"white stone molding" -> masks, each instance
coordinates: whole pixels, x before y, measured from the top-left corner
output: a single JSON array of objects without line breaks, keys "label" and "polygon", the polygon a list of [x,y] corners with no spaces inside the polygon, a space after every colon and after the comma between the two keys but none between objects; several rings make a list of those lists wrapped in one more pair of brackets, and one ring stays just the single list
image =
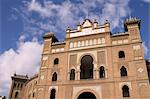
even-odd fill
[{"label": "white stone molding", "polygon": [[124,39],[123,42],[124,44],[128,43],[128,39]]},{"label": "white stone molding", "polygon": [[145,83],[139,83],[140,88],[142,86],[147,86],[149,84]]},{"label": "white stone molding", "polygon": [[85,46],[85,41],[81,41],[81,46]]},{"label": "white stone molding", "polygon": [[140,45],[133,45],[133,49],[135,50],[139,50],[140,49]]},{"label": "white stone molding", "polygon": [[81,60],[83,56],[88,55],[92,56],[93,60],[93,62],[94,64],[97,60],[97,52],[95,51],[88,51],[86,52],[79,52],[77,55],[77,64],[80,64]]},{"label": "white stone molding", "polygon": [[118,40],[118,44],[122,44],[123,43],[122,40]]},{"label": "white stone molding", "polygon": [[105,78],[108,78],[108,69],[105,68]]},{"label": "white stone molding", "polygon": [[137,71],[140,73],[141,73],[145,70],[141,67],[140,68],[139,67]]},{"label": "white stone molding", "polygon": [[77,98],[81,93],[85,92],[89,91],[87,92],[92,92],[96,97],[97,99],[101,99],[102,97],[101,92],[102,94],[101,90],[102,92],[100,84],[99,86],[77,86],[73,87],[73,95],[72,99],[77,99]]},{"label": "white stone molding", "polygon": [[81,42],[79,40],[77,46],[78,47],[82,46],[81,45]]},{"label": "white stone molding", "polygon": [[102,42],[100,43],[105,44],[105,38],[101,38],[101,39]]},{"label": "white stone molding", "polygon": [[47,60],[48,58],[48,56],[43,56],[43,59],[41,60]]},{"label": "white stone molding", "polygon": [[59,48],[55,49],[52,49],[52,53],[63,52],[64,50],[64,48]]},{"label": "white stone molding", "polygon": [[51,93],[51,90],[54,89],[56,90],[56,95],[58,92],[58,86],[50,86],[48,92],[49,93]]},{"label": "white stone molding", "polygon": [[44,78],[44,75],[41,75],[40,78],[42,80],[44,80],[45,76]]},{"label": "white stone molding", "polygon": [[73,48],[73,42],[70,42],[70,48]]},{"label": "white stone molding", "polygon": [[105,28],[93,29],[91,27],[89,28],[85,28],[81,30],[83,31],[80,32],[70,33],[70,38],[75,37],[83,36],[87,35],[96,34],[100,33],[105,32]]},{"label": "white stone molding", "polygon": [[122,91],[122,87],[125,85],[127,85],[131,91],[132,89],[131,82],[121,82],[120,81],[119,86],[120,91]]},{"label": "white stone molding", "polygon": [[52,53],[55,53],[57,51],[54,49],[52,49]]},{"label": "white stone molding", "polygon": [[77,47],[77,42],[74,42],[74,46],[72,47]]},{"label": "white stone molding", "polygon": [[98,44],[101,44],[101,40],[102,39],[98,38]]},{"label": "white stone molding", "polygon": [[95,46],[97,43],[97,39],[94,39],[93,42]]},{"label": "white stone molding", "polygon": [[86,40],[86,44],[84,45],[88,46],[88,42],[89,44],[88,40]]},{"label": "white stone molding", "polygon": [[89,41],[89,45],[92,45],[93,43],[91,38]]},{"label": "white stone molding", "polygon": [[128,39],[125,39],[121,40],[113,40],[112,43],[114,45],[123,44],[127,44],[128,43]]}]

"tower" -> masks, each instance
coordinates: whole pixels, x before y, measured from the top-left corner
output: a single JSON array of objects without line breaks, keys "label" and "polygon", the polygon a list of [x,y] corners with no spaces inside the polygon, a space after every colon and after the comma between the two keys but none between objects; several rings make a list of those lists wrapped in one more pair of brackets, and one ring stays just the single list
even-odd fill
[{"label": "tower", "polygon": [[15,75],[10,78],[12,78],[12,82],[10,92],[9,91],[10,95],[9,93],[9,99],[20,99],[21,97],[21,93],[24,83],[28,80],[28,76],[26,74],[26,76],[15,74],[13,74]]}]

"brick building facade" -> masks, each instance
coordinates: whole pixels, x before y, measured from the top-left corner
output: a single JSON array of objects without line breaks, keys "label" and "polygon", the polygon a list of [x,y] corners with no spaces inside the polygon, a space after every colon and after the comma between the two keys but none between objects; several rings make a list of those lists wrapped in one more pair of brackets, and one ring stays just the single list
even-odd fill
[{"label": "brick building facade", "polygon": [[66,37],[64,42],[59,42],[59,40],[55,37],[54,33],[48,33],[43,36],[44,44],[40,68],[38,74],[31,78],[24,76],[15,74],[12,78],[12,85],[10,90],[9,99],[150,99],[150,87],[147,69],[146,63],[144,58],[144,54],[142,45],[142,41],[140,35],[140,20],[135,18],[131,18],[124,21],[124,28],[125,32],[112,34],[110,30],[110,25],[108,21],[101,25],[95,20],[93,22],[86,18],[82,24],[78,24],[76,29],[67,28],[66,33]]}]

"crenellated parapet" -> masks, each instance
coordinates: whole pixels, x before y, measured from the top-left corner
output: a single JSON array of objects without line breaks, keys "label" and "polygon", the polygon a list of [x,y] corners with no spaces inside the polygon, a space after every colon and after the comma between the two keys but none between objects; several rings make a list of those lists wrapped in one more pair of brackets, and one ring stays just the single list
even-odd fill
[{"label": "crenellated parapet", "polygon": [[140,26],[141,20],[140,19],[134,18],[131,17],[131,18],[126,19],[124,23],[124,27],[125,31],[128,31],[128,27],[129,28],[135,25],[136,27],[137,25],[140,30]]}]

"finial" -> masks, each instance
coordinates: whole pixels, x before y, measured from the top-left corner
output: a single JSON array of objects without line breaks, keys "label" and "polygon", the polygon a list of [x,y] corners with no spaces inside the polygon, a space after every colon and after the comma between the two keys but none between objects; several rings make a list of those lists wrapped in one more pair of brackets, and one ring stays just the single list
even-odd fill
[{"label": "finial", "polygon": [[94,28],[98,28],[98,23],[96,19],[94,19],[94,25],[93,23]]},{"label": "finial", "polygon": [[108,22],[109,24],[108,20],[105,20],[106,25]]},{"label": "finial", "polygon": [[70,30],[70,27],[68,25],[67,30]]},{"label": "finial", "polygon": [[77,26],[77,30],[80,31],[81,30],[81,26],[80,21]]},{"label": "finial", "polygon": [[70,32],[71,30],[72,29],[68,26],[66,30],[66,32]]}]

